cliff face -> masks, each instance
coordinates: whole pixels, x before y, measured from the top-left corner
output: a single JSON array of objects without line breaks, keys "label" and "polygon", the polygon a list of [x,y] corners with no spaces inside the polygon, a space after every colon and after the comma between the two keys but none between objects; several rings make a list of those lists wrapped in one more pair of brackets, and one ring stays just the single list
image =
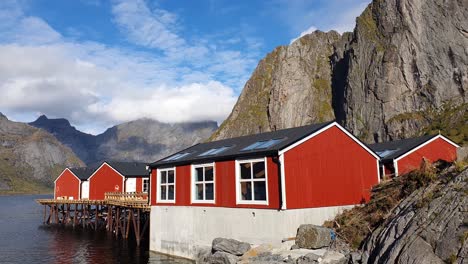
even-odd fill
[{"label": "cliff face", "polygon": [[411,136],[440,130],[447,133],[459,143],[468,141],[468,115],[467,110],[468,76],[468,5],[461,0],[441,2],[434,0],[374,0],[357,20],[355,31],[340,36],[335,32],[315,32],[301,38],[290,45],[279,47],[262,60],[246,85],[231,114],[211,139],[220,139],[336,119],[366,142],[375,142]]},{"label": "cliff face", "polygon": [[[373,1],[357,20],[357,25],[350,43],[342,59],[334,63],[347,63],[347,74],[343,89],[337,87],[342,93],[344,99],[341,119],[347,128],[368,141],[379,141],[402,137],[429,126],[443,108],[454,109],[458,106],[465,104],[461,117],[466,121],[466,108],[468,89],[468,8],[466,1],[406,0],[389,0],[385,1]],[[444,118],[457,118],[456,112],[454,116],[447,116]]]},{"label": "cliff face", "polygon": [[218,139],[227,138],[279,129],[299,126],[316,122],[332,121],[335,117],[332,105],[332,70],[329,59],[334,50],[333,44],[342,38],[337,32],[332,31],[328,33],[316,32],[298,39],[289,46],[280,46],[260,61],[252,76],[246,84],[231,114],[218,131],[211,138]]},{"label": "cliff face", "polygon": [[23,123],[14,122],[9,120],[4,116],[0,114],[0,192],[5,193],[10,193],[21,192],[28,193],[40,191],[50,191],[54,181],[58,174],[66,167],[77,167],[84,166],[84,163],[75,155],[71,149],[63,145],[52,135],[41,129],[36,128]]},{"label": "cliff face", "polygon": [[371,233],[369,237],[365,240],[362,248],[364,259],[363,263],[465,263],[468,259],[468,228],[466,224],[468,220],[467,210],[468,200],[466,193],[468,189],[468,169],[465,169],[461,174],[444,179],[438,180],[424,188],[417,190],[399,204],[393,211],[390,217]]}]

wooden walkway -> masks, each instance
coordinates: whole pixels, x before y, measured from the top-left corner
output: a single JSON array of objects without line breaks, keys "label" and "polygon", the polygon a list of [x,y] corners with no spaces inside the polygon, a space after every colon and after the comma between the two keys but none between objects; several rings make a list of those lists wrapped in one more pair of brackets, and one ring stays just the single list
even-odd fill
[{"label": "wooden walkway", "polygon": [[91,200],[85,199],[79,200],[57,199],[37,199],[36,202],[44,206],[44,224],[52,224],[71,225],[74,227],[79,226],[96,230],[105,228],[109,232],[114,234],[116,238],[121,237],[126,240],[132,232],[134,235],[138,246],[141,240],[145,237],[149,226],[150,206],[148,203],[148,193],[121,193],[113,192],[111,193],[105,193],[105,200]]}]

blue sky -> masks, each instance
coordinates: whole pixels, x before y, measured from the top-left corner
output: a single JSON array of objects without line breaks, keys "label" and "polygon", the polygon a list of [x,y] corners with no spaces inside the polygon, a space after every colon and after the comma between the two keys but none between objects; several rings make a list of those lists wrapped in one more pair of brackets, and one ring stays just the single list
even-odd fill
[{"label": "blue sky", "polygon": [[128,0],[103,1],[95,0],[58,1],[46,0],[1,0],[0,5],[0,110],[12,120],[31,121],[42,113],[52,117],[65,117],[80,130],[96,134],[113,125],[140,118],[151,118],[166,122],[213,120],[220,122],[227,117],[243,87],[259,60],[278,45],[286,45],[299,36],[317,29],[324,31],[335,29],[340,32],[351,31],[354,27],[355,19],[371,0],[248,1],[209,0],[205,1],[185,1],[163,0],[158,1]]}]

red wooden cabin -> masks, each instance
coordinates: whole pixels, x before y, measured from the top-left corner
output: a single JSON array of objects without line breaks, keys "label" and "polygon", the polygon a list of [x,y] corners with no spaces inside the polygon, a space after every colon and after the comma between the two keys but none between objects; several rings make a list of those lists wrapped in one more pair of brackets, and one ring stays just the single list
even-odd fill
[{"label": "red wooden cabin", "polygon": [[74,200],[85,198],[87,198],[86,191],[82,188],[86,188],[88,179],[94,170],[87,168],[66,168],[57,178],[54,182],[54,199],[69,199]]},{"label": "red wooden cabin", "polygon": [[459,146],[448,138],[441,135],[427,135],[420,137],[405,139],[374,144],[369,146],[372,149],[381,157],[381,171],[382,177],[386,176],[390,177],[405,174],[413,170],[420,168],[422,160],[425,159],[431,162],[435,162],[441,160],[449,162],[454,162],[457,158],[457,149]]},{"label": "red wooden cabin", "polygon": [[[372,187],[379,182],[379,157],[364,144],[337,123],[330,122],[223,140],[195,145],[149,165],[151,172],[151,183],[152,229],[150,249],[157,251],[189,257],[194,257],[193,249],[169,245],[185,245],[194,243],[194,247],[209,243],[216,235],[236,238],[253,243],[261,243],[293,236],[297,226],[290,223],[309,223],[322,224],[324,220],[334,216],[340,209],[367,201]],[[184,234],[170,226],[184,226]],[[284,228],[283,221],[289,221],[290,225]],[[219,222],[231,228],[219,226]]]},{"label": "red wooden cabin", "polygon": [[149,174],[146,169],[146,163],[132,162],[103,162],[101,166],[97,169],[94,172],[89,178],[89,200],[103,200],[106,192],[148,192],[149,184]]}]

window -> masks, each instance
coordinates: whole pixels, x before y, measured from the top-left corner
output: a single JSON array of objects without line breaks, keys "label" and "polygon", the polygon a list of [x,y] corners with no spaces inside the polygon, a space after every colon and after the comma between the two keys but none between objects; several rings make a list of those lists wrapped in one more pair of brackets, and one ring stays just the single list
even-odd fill
[{"label": "window", "polygon": [[267,182],[267,178],[266,159],[257,159],[255,160],[237,161],[236,169],[237,177],[237,202],[241,204],[268,204]]},{"label": "window", "polygon": [[171,156],[163,160],[163,161],[167,161],[178,160],[189,155],[190,154],[192,153],[186,152],[184,153],[179,153]]},{"label": "window", "polygon": [[144,193],[148,193],[149,187],[149,178],[143,178],[143,183],[142,190]]},{"label": "window", "polygon": [[163,169],[159,170],[159,174],[158,189],[159,190],[158,199],[159,202],[175,202],[175,170],[176,169],[173,168],[169,169]]},{"label": "window", "polygon": [[215,148],[209,149],[211,150],[206,151],[199,155],[197,156],[204,156],[215,155],[223,152],[231,147],[232,146],[222,146],[224,147]]},{"label": "window", "polygon": [[193,165],[192,174],[193,189],[192,194],[192,202],[203,202],[214,203],[215,196],[214,191],[215,193],[214,186],[215,188],[214,181],[214,163],[211,164]]},{"label": "window", "polygon": [[276,139],[272,139],[268,140],[258,141],[242,149],[242,151],[246,151],[260,149],[265,149],[273,146],[284,140],[284,138],[280,138]]}]

